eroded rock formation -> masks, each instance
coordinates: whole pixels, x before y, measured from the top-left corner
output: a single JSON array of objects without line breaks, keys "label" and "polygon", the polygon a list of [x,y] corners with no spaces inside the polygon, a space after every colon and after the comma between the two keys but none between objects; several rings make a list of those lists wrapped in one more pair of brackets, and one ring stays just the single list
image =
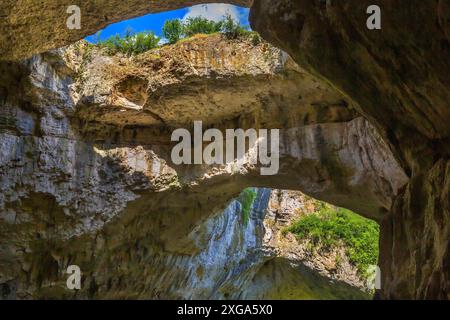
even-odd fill
[{"label": "eroded rock formation", "polygon": [[[351,104],[337,91],[306,73],[280,51],[265,43],[255,44],[246,39],[227,41],[218,35],[192,40],[134,57],[111,57],[83,43],[37,56],[23,62],[2,64],[2,81],[1,186],[1,282],[19,298],[68,296],[64,288],[64,271],[68,264],[79,264],[86,274],[85,289],[80,295],[90,297],[134,297],[147,298],[170,297],[226,297],[226,289],[189,291],[193,265],[211,245],[211,236],[220,233],[224,250],[236,250],[249,243],[241,241],[242,231],[232,232],[236,227],[229,215],[215,218],[244,187],[254,186],[301,189],[315,196],[379,218],[391,207],[393,197],[406,181],[406,177],[375,130],[351,109]],[[170,132],[179,125],[190,129],[193,120],[202,120],[219,128],[273,127],[281,129],[280,172],[275,176],[261,176],[257,166],[247,164],[239,169],[231,163],[221,166],[174,166],[170,158]],[[209,269],[205,280],[230,285],[231,281],[219,282],[216,277],[238,275],[231,265],[226,273],[215,273]],[[204,102],[204,110],[196,107],[192,97]],[[167,268],[167,276],[149,271]],[[158,289],[156,276],[164,280],[165,285]],[[176,269],[178,261],[185,261],[185,269]],[[264,79],[271,79],[264,84],[265,91],[258,90]],[[246,90],[234,85],[245,81]],[[262,231],[255,227],[253,238]],[[139,267],[152,261],[151,268]],[[243,98],[249,105],[238,104]],[[214,107],[221,116],[215,117]],[[206,288],[206,282],[196,287]]]},{"label": "eroded rock formation", "polygon": [[[347,115],[330,123],[304,123],[296,119],[281,128],[288,129],[282,137],[292,137],[283,142],[284,165],[279,176],[258,180],[251,170],[234,174],[224,171],[216,175],[206,174],[215,179],[200,179],[209,168],[181,169],[182,182],[171,180],[175,175],[170,165],[164,162],[164,144],[141,145],[136,137],[160,137],[161,129],[113,128],[94,144],[102,130],[86,133],[75,119],[81,104],[74,103],[71,96],[73,70],[54,53],[37,56],[25,63],[1,63],[2,141],[2,195],[4,228],[21,233],[23,238],[34,239],[39,235],[31,229],[9,225],[18,221],[17,209],[38,218],[43,230],[65,224],[63,236],[80,235],[87,230],[101,228],[111,217],[133,215],[132,211],[159,212],[161,225],[180,239],[172,239],[160,232],[154,242],[174,251],[193,252],[192,242],[179,240],[214,211],[199,205],[206,202],[221,203],[237,194],[237,190],[251,184],[301,190],[312,195],[378,219],[382,224],[381,257],[383,298],[448,298],[449,290],[449,139],[450,57],[449,5],[444,1],[377,1],[383,11],[383,31],[370,31],[365,27],[366,9],[370,1],[327,1],[257,0],[251,10],[252,25],[269,41],[289,53],[299,66],[303,78],[316,79],[320,92],[326,87],[339,93],[345,102],[368,120]],[[83,2],[83,9],[95,13],[86,18],[86,29],[79,32],[65,30],[64,8],[29,7],[20,2],[3,1],[1,5],[2,43],[1,59],[7,60],[23,58],[71,42],[97,30],[110,22],[153,11],[159,2],[130,2],[126,6],[112,5],[93,6],[92,2]],[[161,211],[159,205],[164,208],[176,205],[178,211],[187,210],[180,232],[167,221],[169,209]],[[185,192],[187,204],[200,203],[194,211],[174,200],[180,191]],[[28,249],[2,249],[5,257],[14,257],[17,251],[26,253]],[[164,2],[161,10],[169,9],[167,5],[175,3],[173,8],[194,3],[195,2]],[[130,98],[139,106],[143,96],[133,94]],[[149,175],[150,168],[160,168],[164,174]],[[11,260],[5,259],[6,270],[13,270]],[[79,221],[67,223],[66,218],[72,215]],[[102,185],[101,191],[111,189],[109,193],[97,192],[96,186]],[[30,264],[18,269],[30,273]],[[243,120],[234,119],[234,124],[245,126]],[[85,218],[82,224],[77,217],[81,212]],[[31,272],[38,281],[40,272]],[[23,225],[34,226],[26,218]],[[152,230],[158,222],[147,226]],[[134,86],[143,82],[139,77]],[[205,189],[214,194],[204,195]],[[159,204],[152,208],[150,202]]]}]

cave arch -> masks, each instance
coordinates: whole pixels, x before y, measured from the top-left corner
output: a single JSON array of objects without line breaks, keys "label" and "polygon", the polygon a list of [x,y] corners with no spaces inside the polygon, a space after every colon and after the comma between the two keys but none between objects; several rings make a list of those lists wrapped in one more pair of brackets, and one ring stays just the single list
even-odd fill
[{"label": "cave arch", "polygon": [[[387,9],[383,16],[388,23],[382,36],[377,37],[355,27],[365,16],[357,14],[368,5],[369,1],[359,1],[354,6],[334,2],[280,1],[259,0],[251,7],[252,24],[265,38],[289,52],[296,62],[310,73],[320,77],[354,100],[359,110],[373,125],[387,143],[410,180],[395,199],[382,223],[382,252],[385,262],[382,266],[384,279],[383,298],[448,298],[449,290],[449,206],[448,202],[449,160],[449,113],[450,89],[449,43],[448,6],[442,1],[422,1],[419,8],[413,7],[403,12],[416,12],[415,16],[406,16],[396,8],[419,5],[414,3],[380,1],[380,7]],[[70,43],[114,21],[153,10],[165,10],[207,1],[179,1],[163,2],[133,1],[126,10],[119,13],[115,3],[102,3],[102,8],[92,7],[94,19],[83,27],[83,31],[70,33],[61,27],[64,22],[59,19],[63,8],[41,7],[24,8],[13,1],[2,1],[0,9],[7,19],[2,19],[2,43],[6,43],[1,52],[1,60],[18,60],[43,51]],[[40,15],[48,9],[54,9],[55,14],[38,32],[30,26],[41,26]],[[395,42],[406,38],[411,41],[399,49]],[[363,61],[370,56],[369,64],[356,65],[354,61]],[[250,5],[250,1],[237,1],[233,4]],[[383,47],[392,50],[388,60]],[[339,48],[340,39],[350,46]],[[49,38],[44,43],[33,36]],[[354,24],[343,21],[347,16]],[[418,47],[423,54],[416,55]],[[395,25],[394,21],[400,21],[402,25]],[[356,52],[364,56],[352,56]],[[93,5],[85,1],[87,6]]]}]

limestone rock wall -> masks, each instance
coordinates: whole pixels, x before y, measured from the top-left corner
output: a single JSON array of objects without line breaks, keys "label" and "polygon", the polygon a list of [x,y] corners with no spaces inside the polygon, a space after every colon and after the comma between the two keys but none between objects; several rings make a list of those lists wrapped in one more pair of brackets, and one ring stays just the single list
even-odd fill
[{"label": "limestone rock wall", "polygon": [[[0,151],[0,282],[6,297],[30,298],[47,297],[137,298],[180,297],[232,297],[233,287],[240,287],[254,276],[253,266],[263,262],[257,242],[263,237],[258,219],[246,229],[238,229],[238,219],[230,214],[236,209],[226,209],[230,201],[246,187],[265,187],[300,189],[314,196],[355,210],[381,220],[408,179],[376,131],[352,109],[352,103],[329,85],[306,73],[281,52],[265,43],[257,45],[242,39],[223,45],[221,37],[210,37],[193,41],[134,58],[110,57],[94,51],[86,55],[82,45],[41,54],[23,62],[1,62]],[[181,124],[168,114],[161,114],[147,123],[147,111],[163,112],[168,108],[176,108],[181,115],[183,110],[171,88],[185,99],[191,90],[205,97],[218,92],[212,89],[216,81],[221,84],[219,95],[227,97],[227,91],[243,94],[253,107],[235,105],[235,109],[227,111],[224,101],[216,105],[223,119],[215,125],[219,128],[264,127],[281,129],[280,173],[275,176],[261,177],[258,167],[247,163],[238,170],[232,163],[221,166],[174,166],[170,159],[170,132],[177,125],[188,126],[203,115],[190,104]],[[65,268],[70,264],[79,264],[85,272],[84,291],[76,295],[64,288]],[[210,261],[214,250],[224,253],[217,256],[218,264],[225,255],[236,254],[225,271],[212,264],[207,271],[192,267]],[[233,48],[242,61],[254,60],[254,64],[242,64],[210,48]],[[143,96],[132,92],[142,93],[146,98],[140,109],[130,109],[130,98]],[[130,113],[129,118],[111,121],[107,113],[116,113],[118,108]],[[238,91],[233,82],[247,80],[247,92]],[[257,91],[262,79],[272,79],[264,92]],[[180,62],[176,68],[174,53],[181,55],[177,61],[190,61],[193,69]],[[202,58],[186,57],[182,53],[193,50]],[[208,112],[206,120],[214,115],[213,105],[206,105]],[[103,76],[117,69],[117,77],[107,78]],[[166,270],[165,283],[159,282],[162,270]],[[261,294],[254,290],[238,297]],[[219,64],[211,64],[218,58],[226,60]],[[165,83],[156,79],[171,79],[172,83]],[[161,69],[153,70],[152,65],[163,65]],[[207,288],[214,281],[218,288]],[[142,82],[153,84],[142,88]],[[100,115],[89,119],[89,113]],[[152,99],[159,96],[157,105]]]}]

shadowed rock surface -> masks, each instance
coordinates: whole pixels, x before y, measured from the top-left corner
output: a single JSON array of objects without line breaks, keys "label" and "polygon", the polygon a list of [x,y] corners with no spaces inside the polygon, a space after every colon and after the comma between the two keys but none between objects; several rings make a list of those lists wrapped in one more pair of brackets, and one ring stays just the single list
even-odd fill
[{"label": "shadowed rock surface", "polygon": [[449,160],[450,116],[450,26],[449,22],[450,8],[448,1],[377,1],[382,10],[382,30],[370,31],[365,26],[367,16],[365,12],[371,1],[297,1],[285,0],[277,1],[257,0],[251,10],[251,25],[267,40],[285,50],[302,68],[332,84],[356,103],[356,107],[379,131],[410,178],[410,182],[396,199],[392,208],[382,223],[381,254],[380,258],[383,280],[382,297],[415,299],[434,298],[447,299],[450,292],[450,228]]}]

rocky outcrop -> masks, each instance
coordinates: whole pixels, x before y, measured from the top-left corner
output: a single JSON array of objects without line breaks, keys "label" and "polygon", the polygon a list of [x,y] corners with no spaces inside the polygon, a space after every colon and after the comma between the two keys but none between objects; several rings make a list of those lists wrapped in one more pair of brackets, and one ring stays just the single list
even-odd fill
[{"label": "rocky outcrop", "polygon": [[[214,36],[189,41],[132,58],[107,56],[82,44],[36,56],[26,61],[0,64],[2,89],[0,149],[1,194],[0,199],[0,283],[17,297],[67,297],[72,295],[63,288],[64,271],[69,264],[78,264],[85,273],[84,291],[80,295],[87,297],[134,297],[147,298],[170,297],[226,297],[225,293],[233,290],[205,290],[213,281],[221,287],[232,282],[217,280],[237,276],[235,263],[244,256],[237,254],[226,273],[209,270],[203,285],[194,281],[192,266],[212,257],[204,254],[212,244],[211,235],[233,245],[229,248],[224,244],[223,251],[241,249],[247,254],[241,231],[236,231],[236,220],[228,215],[213,220],[245,187],[273,187],[303,190],[311,195],[381,219],[389,209],[397,192],[406,181],[406,177],[373,127],[351,109],[352,103],[329,85],[304,72],[280,51],[264,43],[255,44],[245,39],[230,41]],[[251,126],[281,129],[280,172],[274,176],[261,176],[258,167],[249,163],[239,168],[229,163],[222,166],[175,166],[170,159],[170,133],[178,124],[189,128],[193,120],[211,121],[217,128],[246,128]],[[198,95],[200,102],[219,97],[213,105],[204,104],[205,110],[197,109],[189,100]],[[235,93],[237,99],[249,100],[249,106],[240,106],[233,98]],[[189,291],[188,281],[196,283],[200,291]],[[239,59],[220,51],[231,48]],[[177,271],[171,270],[180,260],[185,267]],[[259,236],[259,227],[249,227],[254,236]],[[235,81],[246,84],[246,91],[234,85]],[[264,92],[258,89],[264,79],[272,79],[264,85]],[[163,287],[154,277],[162,277],[166,282]],[[214,105],[221,116],[214,119]],[[117,112],[126,113],[126,117],[119,117]],[[197,280],[204,273],[198,269]],[[182,98],[187,104],[176,103]],[[140,268],[148,263],[152,268]],[[196,52],[186,57],[185,52]],[[178,120],[173,114],[183,115]]]},{"label": "rocky outcrop", "polygon": [[400,192],[388,214],[383,220],[381,231],[381,262],[383,281],[382,297],[415,299],[434,298],[447,299],[450,291],[449,258],[449,181],[450,93],[450,32],[448,21],[450,10],[447,1],[376,1],[382,11],[382,30],[369,30],[366,26],[366,10],[372,1],[343,2],[335,1],[277,1],[261,0],[254,3],[251,12],[252,27],[261,33],[264,38],[288,52],[297,63],[308,72],[332,84],[356,103],[356,107],[378,130],[388,144],[410,179],[409,185]]},{"label": "rocky outcrop", "polygon": [[[380,218],[390,207],[397,190],[406,183],[406,177],[374,129],[353,110],[350,102],[336,90],[300,69],[287,55],[265,43],[255,44],[250,40],[226,41],[220,36],[209,36],[187,41],[175,46],[165,47],[133,58],[105,56],[102,52],[89,51],[82,43],[74,49],[79,57],[88,55],[84,62],[75,67],[78,79],[74,86],[78,103],[76,118],[81,121],[80,132],[90,140],[117,143],[112,137],[126,144],[147,144],[170,145],[170,133],[178,127],[192,128],[192,122],[200,119],[205,125],[223,130],[227,128],[281,128],[280,155],[280,171],[277,176],[262,177],[256,174],[259,168],[249,165],[235,177],[240,180],[245,176],[251,176],[251,186],[281,187],[287,189],[301,189],[315,197],[363,212],[375,218]],[[70,49],[68,54],[71,61],[76,61]],[[170,152],[168,147],[164,161],[170,162],[167,156]],[[200,171],[207,172],[212,169],[205,166]],[[217,176],[224,172],[219,170],[212,176]]]},{"label": "rocky outcrop", "polygon": [[[74,91],[79,99],[77,113],[77,117],[89,123],[94,123],[98,133],[98,123],[116,127],[135,126],[178,128],[196,121],[202,121],[205,126],[224,127],[229,122],[237,120],[246,126],[257,126],[263,128],[273,128],[294,127],[300,123],[303,125],[346,121],[356,118],[355,114],[339,92],[326,85],[318,83],[314,77],[305,77],[303,72],[286,54],[264,42],[254,43],[250,38],[239,41],[228,41],[220,35],[198,36],[175,45],[153,50],[133,58],[128,58],[120,55],[108,56],[105,52],[83,42],[73,46],[65,55],[67,62],[74,64],[78,80]],[[76,63],[82,56],[84,61]]]},{"label": "rocky outcrop", "polygon": [[265,247],[272,249],[278,258],[287,260],[292,263],[302,264],[304,268],[309,268],[326,279],[331,279],[335,281],[345,283],[362,291],[367,291],[367,296],[369,296],[369,285],[368,280],[358,273],[357,268],[350,262],[345,249],[345,245],[337,245],[332,248],[321,248],[313,243],[312,240],[307,238],[300,241],[291,233],[284,231],[294,223],[304,217],[318,212],[320,207],[320,202],[303,194],[298,191],[291,191],[274,189],[272,191],[264,222],[265,229],[264,242]]},{"label": "rocky outcrop", "polygon": [[314,214],[318,211],[319,202],[297,191],[273,189],[267,207],[264,222],[265,232],[263,242],[264,250],[270,258],[257,271],[251,281],[245,287],[243,294],[246,298],[257,299],[370,299],[372,295],[369,289],[370,281],[359,274],[356,268],[349,260],[345,246],[338,246],[321,250],[312,244],[311,239],[304,239],[300,241],[292,234],[284,231],[295,222],[307,215]]}]

